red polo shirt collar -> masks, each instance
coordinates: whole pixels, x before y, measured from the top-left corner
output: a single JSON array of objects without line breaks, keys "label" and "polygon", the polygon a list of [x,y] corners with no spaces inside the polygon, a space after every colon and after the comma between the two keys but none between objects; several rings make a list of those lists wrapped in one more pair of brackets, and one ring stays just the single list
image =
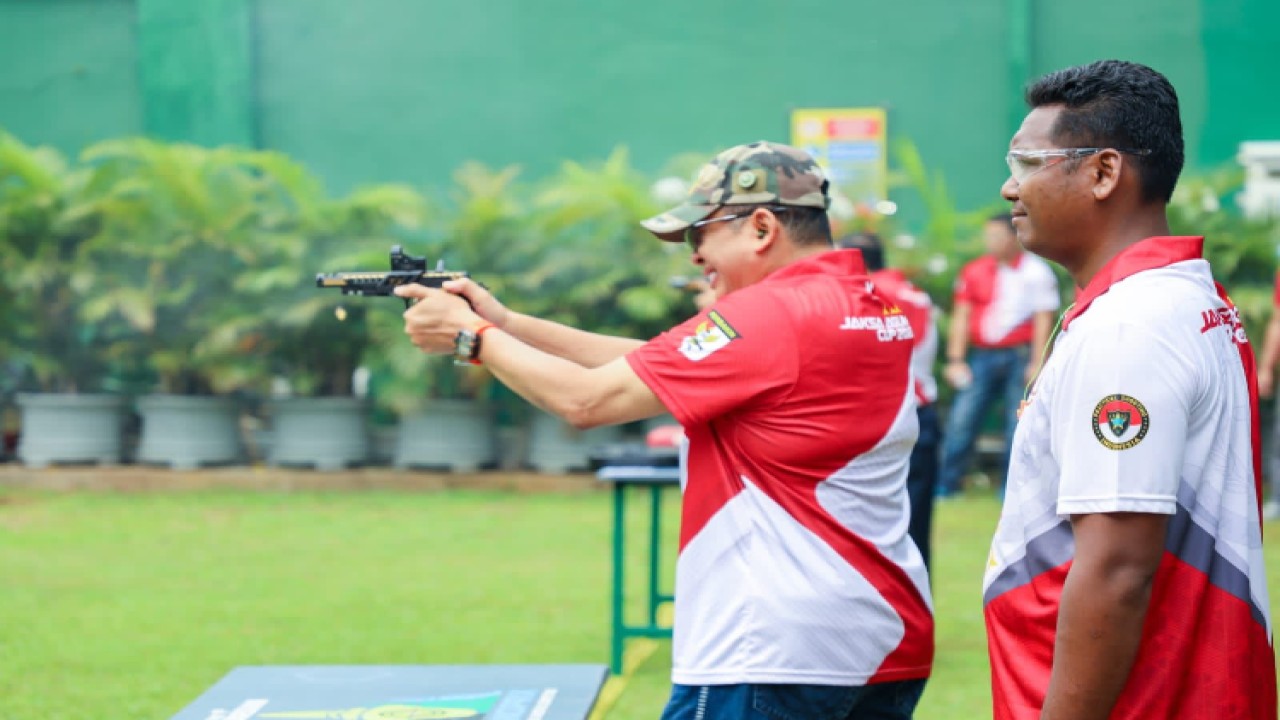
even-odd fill
[{"label": "red polo shirt collar", "polygon": [[1093,301],[1108,291],[1114,284],[1139,272],[1163,267],[1180,262],[1203,257],[1203,236],[1158,236],[1144,239],[1126,248],[1109,261],[1090,281],[1064,315],[1061,328],[1065,330],[1071,321],[1083,313]]},{"label": "red polo shirt collar", "polygon": [[860,250],[853,248],[828,251],[796,261],[776,270],[768,276],[770,280],[802,275],[816,274],[841,276],[848,275],[867,275],[867,270]]},{"label": "red polo shirt collar", "polygon": [[871,274],[878,279],[886,279],[903,282],[909,280],[904,272],[896,268],[884,268]]}]

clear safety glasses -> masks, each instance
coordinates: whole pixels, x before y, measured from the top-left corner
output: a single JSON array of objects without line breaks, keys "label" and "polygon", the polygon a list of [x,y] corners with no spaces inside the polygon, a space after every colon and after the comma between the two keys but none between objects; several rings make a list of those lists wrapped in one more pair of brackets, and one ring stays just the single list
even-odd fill
[{"label": "clear safety glasses", "polygon": [[1138,156],[1150,155],[1149,149],[1092,148],[1063,148],[1058,149],[1022,150],[1012,150],[1007,153],[1006,160],[1010,173],[1016,183],[1020,184],[1035,173],[1058,164],[1063,160],[1070,158],[1079,158],[1095,154],[1107,149],[1112,149],[1118,152]]}]

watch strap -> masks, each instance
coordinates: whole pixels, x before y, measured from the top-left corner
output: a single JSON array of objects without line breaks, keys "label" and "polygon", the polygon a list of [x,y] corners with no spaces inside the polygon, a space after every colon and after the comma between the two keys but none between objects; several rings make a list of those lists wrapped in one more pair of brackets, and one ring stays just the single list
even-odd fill
[{"label": "watch strap", "polygon": [[485,321],[472,330],[474,337],[467,362],[471,364],[478,365],[482,364],[479,358],[482,338],[484,332],[495,327],[494,323]]}]

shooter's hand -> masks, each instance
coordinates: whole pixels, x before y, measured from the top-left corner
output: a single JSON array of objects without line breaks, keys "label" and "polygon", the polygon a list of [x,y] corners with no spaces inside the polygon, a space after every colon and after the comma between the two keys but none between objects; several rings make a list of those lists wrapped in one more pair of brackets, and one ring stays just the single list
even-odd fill
[{"label": "shooter's hand", "polygon": [[466,298],[477,315],[504,330],[511,313],[508,308],[499,301],[485,288],[469,278],[446,281],[442,287],[449,292]]},{"label": "shooter's hand", "polygon": [[403,314],[405,321],[405,331],[415,346],[428,353],[443,354],[453,353],[455,337],[460,329],[474,327],[482,321],[472,310],[465,299],[452,293],[415,284],[396,286],[395,295],[416,301]]}]

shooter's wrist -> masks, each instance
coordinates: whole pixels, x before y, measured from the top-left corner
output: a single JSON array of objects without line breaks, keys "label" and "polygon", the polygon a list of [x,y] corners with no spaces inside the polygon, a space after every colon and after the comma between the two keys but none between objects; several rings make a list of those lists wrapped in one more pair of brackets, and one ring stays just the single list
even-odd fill
[{"label": "shooter's wrist", "polygon": [[515,337],[520,337],[519,327],[523,322],[525,316],[520,313],[516,312],[504,307],[501,313],[491,320],[498,328]]}]

